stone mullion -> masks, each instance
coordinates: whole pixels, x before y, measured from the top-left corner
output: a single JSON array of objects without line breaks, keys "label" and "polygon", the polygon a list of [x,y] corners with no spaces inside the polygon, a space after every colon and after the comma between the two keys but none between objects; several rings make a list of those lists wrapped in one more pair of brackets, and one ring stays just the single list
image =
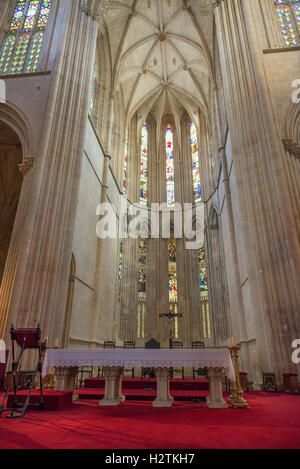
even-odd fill
[{"label": "stone mullion", "polygon": [[[197,250],[185,250],[184,253],[186,260],[186,276],[185,283],[187,303],[187,311],[184,313],[187,315],[186,324],[186,332],[191,331],[192,336],[186,337],[187,345],[190,346],[192,341],[199,339],[202,334],[201,324],[199,312],[200,308],[200,289],[199,282],[198,259]],[[183,158],[183,168],[185,184],[184,202],[189,203],[194,203],[193,191],[192,160],[190,140],[190,121],[188,115],[187,118],[182,124],[182,136]],[[191,328],[191,324],[193,324],[193,328]]]},{"label": "stone mullion", "polygon": [[[269,120],[269,113],[263,92],[255,76],[254,64],[259,68],[261,67],[256,50],[249,50],[245,35],[245,27],[241,8],[247,8],[247,4],[243,3],[238,4],[234,1],[223,1],[217,11],[216,15],[219,34],[219,43],[225,43],[228,54],[233,53],[232,61],[227,59],[226,66],[223,59],[223,74],[226,69],[231,79],[227,81],[227,91],[231,96],[231,102],[227,101],[228,117],[232,134],[235,138],[232,142],[239,142],[239,157],[242,167],[247,163],[254,173],[256,168],[261,167],[265,169],[259,172],[254,184],[243,176],[247,174],[247,165],[241,175],[247,191],[248,201],[248,209],[253,229],[253,240],[256,246],[257,260],[261,266],[261,280],[257,286],[260,291],[265,311],[272,311],[272,315],[268,319],[272,324],[271,328],[267,328],[266,333],[270,333],[273,327],[276,331],[277,338],[283,337],[279,342],[280,353],[278,357],[283,356],[285,364],[290,368],[287,345],[279,328],[282,319],[280,311],[283,306],[279,293],[284,296],[284,300],[290,303],[285,292],[280,288],[280,284],[288,284],[289,280],[284,273],[279,265],[273,267],[274,274],[272,280],[264,270],[263,266],[275,261],[275,253],[268,247],[277,245],[283,234],[284,227],[276,217],[280,210],[276,209],[276,203],[280,202],[275,196],[271,197],[273,187],[282,187],[283,192],[285,191],[284,184],[272,184],[269,178],[280,179],[280,175],[268,165],[280,165],[280,156],[270,158],[267,162],[264,154],[268,154],[269,144],[262,130],[266,129],[276,142],[273,127]],[[283,251],[277,253],[277,258],[286,258],[286,248],[283,241]],[[255,219],[258,209],[260,214],[261,225],[258,230]],[[279,350],[273,348],[274,339],[268,343],[271,348],[267,351],[277,354]],[[250,155],[248,143],[251,138],[254,144]],[[261,343],[257,346],[263,347],[264,351],[260,355],[266,355],[266,345]],[[282,194],[289,211],[289,205],[286,194]],[[251,196],[257,192],[256,200],[250,203]],[[264,173],[264,180],[259,184],[260,175]],[[274,276],[279,288],[273,288],[274,282]],[[248,122],[253,122],[255,127],[250,129]],[[239,132],[235,126],[239,121]],[[238,65],[244,60],[243,68]],[[275,153],[280,153],[277,146]],[[252,213],[255,206],[256,213]],[[292,241],[292,235],[288,241]],[[238,114],[234,118],[234,113]]]},{"label": "stone mullion", "polygon": [[[160,239],[159,244],[158,260],[157,269],[160,273],[159,286],[158,284],[159,298],[158,305],[159,309],[158,313],[169,313],[169,287],[168,264],[168,247],[166,239]],[[166,160],[165,137],[165,129],[168,122],[163,122],[161,126],[158,153],[159,168],[160,170],[157,178],[158,188],[158,202],[162,203],[166,203]],[[169,320],[162,318],[160,320],[160,336],[161,346],[168,347],[169,329]]]},{"label": "stone mullion", "polygon": [[[157,246],[157,240],[149,237],[147,244],[147,269],[146,274],[147,282],[146,286],[147,300],[146,304],[147,312],[146,320],[145,341],[146,341],[152,338],[158,339],[158,327],[157,322],[158,318],[157,303],[157,292],[158,285],[156,284],[159,273],[157,269],[158,258],[156,250]],[[149,173],[148,177],[149,189],[148,199],[149,205],[149,218],[151,213],[151,205],[155,200],[157,176],[156,151],[156,128],[155,123],[152,119],[147,121],[148,127],[148,142],[149,146],[148,150],[149,162]],[[151,219],[148,220],[151,224]]]}]

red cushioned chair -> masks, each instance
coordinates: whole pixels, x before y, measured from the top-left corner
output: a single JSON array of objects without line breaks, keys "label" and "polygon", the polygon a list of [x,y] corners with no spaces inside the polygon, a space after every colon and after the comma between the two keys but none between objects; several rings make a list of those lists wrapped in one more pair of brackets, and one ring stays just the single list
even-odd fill
[{"label": "red cushioned chair", "polygon": [[0,363],[0,392],[3,388],[3,386],[5,382],[6,368],[8,360],[9,351],[7,349],[6,351],[6,362],[4,363]]},{"label": "red cushioned chair", "polygon": [[285,373],[281,376],[283,377],[283,382],[282,391],[285,392],[295,393],[299,392],[298,375],[293,373]]}]

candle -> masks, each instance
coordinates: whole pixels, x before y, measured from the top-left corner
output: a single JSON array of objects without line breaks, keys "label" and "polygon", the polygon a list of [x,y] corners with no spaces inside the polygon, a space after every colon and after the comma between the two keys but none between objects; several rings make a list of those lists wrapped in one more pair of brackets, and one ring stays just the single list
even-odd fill
[{"label": "candle", "polygon": [[58,348],[59,344],[59,340],[57,337],[55,340],[55,348]]}]

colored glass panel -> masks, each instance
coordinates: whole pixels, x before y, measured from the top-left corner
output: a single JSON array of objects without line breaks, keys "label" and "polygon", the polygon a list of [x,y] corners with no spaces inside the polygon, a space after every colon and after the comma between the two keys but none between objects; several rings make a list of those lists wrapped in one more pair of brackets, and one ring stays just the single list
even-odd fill
[{"label": "colored glass panel", "polygon": [[41,50],[43,42],[43,38],[44,34],[43,31],[39,31],[32,36],[31,42],[29,50],[25,68],[25,72],[29,73],[30,72],[35,72],[37,68]]},{"label": "colored glass panel", "polygon": [[146,299],[146,276],[147,262],[146,243],[145,239],[140,239],[139,243],[138,256],[138,297],[139,301],[145,301]]},{"label": "colored glass panel", "polygon": [[208,289],[207,274],[206,263],[204,247],[200,248],[198,255],[199,257],[199,269],[200,287],[200,291],[201,297],[207,298],[208,294]]},{"label": "colored glass panel", "polygon": [[25,19],[24,25],[23,29],[26,31],[32,31],[32,30],[34,26],[36,16],[39,5],[39,0],[34,0],[29,3],[29,4]]},{"label": "colored glass panel", "polygon": [[124,242],[122,238],[120,241],[119,264],[118,279],[118,295],[119,301],[121,298],[121,290],[123,274],[123,266],[124,248]]},{"label": "colored glass panel", "polygon": [[96,88],[97,79],[98,75],[98,72],[97,67],[95,62],[95,65],[93,75],[92,85],[91,98],[89,111],[89,115],[92,119],[93,115],[93,112],[95,104]]},{"label": "colored glass panel", "polygon": [[294,10],[297,23],[298,29],[300,29],[300,2],[294,5]]},{"label": "colored glass panel", "polygon": [[24,13],[26,4],[26,2],[25,0],[23,1],[18,1],[15,8],[12,20],[11,21],[10,27],[10,31],[13,32],[17,31],[19,29],[21,25]]},{"label": "colored glass panel", "polygon": [[174,139],[173,130],[170,124],[166,130],[166,173],[167,195],[167,203],[169,207],[174,206],[175,202],[175,182],[174,159]]},{"label": "colored glass panel", "polygon": [[39,16],[37,26],[39,29],[43,29],[46,27],[48,20],[51,7],[53,2],[52,1],[45,1],[43,0],[41,3],[40,13]]},{"label": "colored glass panel", "polygon": [[140,201],[143,205],[148,203],[148,127],[145,123],[142,128],[141,141],[141,151],[140,174]]},{"label": "colored glass panel", "polygon": [[200,313],[202,325],[203,335],[206,339],[211,337],[211,326],[209,305],[208,294],[208,287],[207,272],[205,252],[204,246],[198,250],[199,269],[200,291]]},{"label": "colored glass panel", "polygon": [[9,35],[4,41],[4,42],[1,49],[0,56],[0,74],[4,75],[5,74],[6,74],[9,68],[10,62],[13,55],[14,45],[16,40],[16,36],[12,35]]},{"label": "colored glass panel", "polygon": [[291,1],[275,0],[276,9],[282,34],[284,39],[284,42],[287,47],[294,47],[299,45],[299,31],[297,31],[297,24],[300,25],[299,20],[300,3],[298,2]]},{"label": "colored glass panel", "polygon": [[10,72],[11,74],[21,73],[23,70],[24,65],[26,58],[30,40],[30,35],[28,34],[24,34],[20,36],[19,37],[13,58],[11,65]]},{"label": "colored glass panel", "polygon": [[177,303],[178,299],[177,275],[176,249],[176,240],[174,239],[169,239],[168,244],[168,262],[169,284],[169,302],[172,303]]},{"label": "colored glass panel", "polygon": [[128,147],[129,143],[128,136],[128,129],[126,132],[125,142],[124,155],[123,175],[123,184],[122,182],[123,191],[124,195],[126,192],[127,174],[128,156]]},{"label": "colored glass panel", "polygon": [[190,124],[190,139],[191,143],[192,161],[193,180],[194,196],[196,202],[202,201],[202,195],[200,179],[200,171],[199,156],[198,141],[197,132],[195,124],[192,121]]}]

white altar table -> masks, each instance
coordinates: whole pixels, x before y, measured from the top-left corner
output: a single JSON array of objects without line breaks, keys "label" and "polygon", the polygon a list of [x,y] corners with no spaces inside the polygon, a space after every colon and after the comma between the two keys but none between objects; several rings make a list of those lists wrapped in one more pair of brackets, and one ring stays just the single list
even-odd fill
[{"label": "white altar table", "polygon": [[105,396],[99,405],[117,405],[124,400],[122,393],[122,375],[124,367],[142,367],[147,368],[151,367],[156,369],[157,385],[157,397],[152,404],[158,407],[171,406],[173,401],[169,386],[169,374],[170,368],[183,367],[208,368],[208,374],[210,385],[210,395],[207,401],[208,407],[219,408],[228,407],[222,396],[222,380],[224,371],[230,380],[235,380],[234,370],[229,351],[225,349],[207,349],[201,350],[185,349],[181,350],[163,349],[90,349],[86,350],[66,349],[49,349],[46,354],[43,369],[43,376],[47,374],[48,368],[55,368],[56,390],[74,390],[77,371],[80,366],[103,366],[105,381]]}]

